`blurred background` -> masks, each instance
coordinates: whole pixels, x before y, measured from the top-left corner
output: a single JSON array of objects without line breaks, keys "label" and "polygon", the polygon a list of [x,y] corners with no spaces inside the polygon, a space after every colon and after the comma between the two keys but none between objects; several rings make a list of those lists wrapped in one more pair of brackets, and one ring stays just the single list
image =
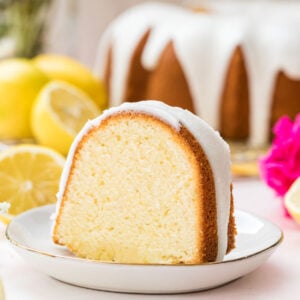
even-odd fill
[{"label": "blurred background", "polygon": [[[115,17],[127,8],[136,4],[148,1],[136,0],[121,0],[115,1],[93,0],[0,0],[0,58],[16,56],[32,57],[41,52],[63,54],[70,56],[80,61],[92,69],[95,60],[97,45],[100,37],[107,24]],[[163,2],[167,2],[180,3],[185,1],[173,0],[164,0]]]},{"label": "blurred background", "polygon": [[[70,56],[78,60],[87,66],[92,68],[95,62],[98,41],[103,31],[110,21],[123,11],[129,7],[144,2],[151,2],[140,0],[121,0],[115,1],[93,0],[0,0],[0,58],[12,56],[19,56],[32,57],[41,52],[63,54]],[[161,0],[158,2],[168,2],[170,3],[200,5],[204,3],[206,6],[216,2],[223,3],[233,2],[224,0]],[[249,2],[256,2],[259,4],[271,2],[297,2],[297,0],[288,1],[278,0],[253,0]],[[249,1],[240,0],[235,2],[235,8],[241,3]]]}]

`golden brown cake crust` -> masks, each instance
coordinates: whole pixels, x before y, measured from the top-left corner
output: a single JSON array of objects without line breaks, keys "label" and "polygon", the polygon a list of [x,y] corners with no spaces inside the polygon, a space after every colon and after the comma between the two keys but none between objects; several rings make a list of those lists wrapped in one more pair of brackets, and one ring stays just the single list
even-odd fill
[{"label": "golden brown cake crust", "polygon": [[295,118],[297,114],[300,110],[300,81],[289,78],[285,73],[281,71],[277,74],[275,88],[273,95],[273,102],[271,116],[270,124],[270,128],[272,128],[276,122],[281,116],[286,115],[290,116],[291,118]]},{"label": "golden brown cake crust", "polygon": [[138,44],[132,55],[130,67],[129,72],[127,76],[127,81],[124,99],[124,101],[132,102],[147,99],[146,94],[149,78],[151,72],[146,70],[141,63],[141,59],[144,48],[147,42],[148,38],[150,34],[150,29],[144,35]]},{"label": "golden brown cake crust", "polygon": [[112,47],[110,47],[108,51],[107,56],[105,70],[104,80],[104,84],[107,88],[106,89],[108,97],[109,100],[110,96],[110,88],[109,88],[111,83],[112,65]]},{"label": "golden brown cake crust", "polygon": [[181,127],[180,133],[196,157],[198,173],[200,178],[199,182],[199,186],[200,194],[204,200],[204,201],[199,200],[200,204],[200,208],[199,213],[202,216],[198,219],[202,220],[202,224],[200,226],[202,232],[201,241],[201,246],[199,254],[200,260],[204,262],[211,262],[216,260],[218,249],[217,216],[216,201],[214,181],[212,171],[207,158],[202,148],[190,132],[184,127]]},{"label": "golden brown cake crust", "polygon": [[231,183],[231,196],[230,207],[230,211],[228,227],[228,240],[227,253],[228,253],[233,249],[235,248],[235,237],[237,233],[235,221],[234,214],[234,201],[232,192],[233,186]]},{"label": "golden brown cake crust", "polygon": [[195,112],[194,106],[191,94],[189,88],[188,83],[186,79],[181,66],[176,56],[175,50],[172,42],[169,42],[165,48],[162,54],[158,64],[151,74],[149,78],[149,82],[147,88],[146,99],[154,99],[162,101],[169,105],[173,106],[177,106],[182,108],[187,109],[192,112]]},{"label": "golden brown cake crust", "polygon": [[223,91],[221,98],[220,117],[220,132],[223,137],[229,139],[246,139],[249,134],[249,96],[247,72],[246,69],[243,52],[241,47],[237,47],[234,52],[229,63],[227,74],[224,84]]}]

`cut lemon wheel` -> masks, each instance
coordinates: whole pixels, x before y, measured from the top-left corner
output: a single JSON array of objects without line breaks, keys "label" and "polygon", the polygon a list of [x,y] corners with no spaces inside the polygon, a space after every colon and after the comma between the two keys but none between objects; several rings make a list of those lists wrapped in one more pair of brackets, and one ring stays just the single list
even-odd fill
[{"label": "cut lemon wheel", "polygon": [[300,178],[298,178],[292,185],[286,194],[284,198],[285,205],[288,211],[294,219],[296,222],[300,224]]},{"label": "cut lemon wheel", "polygon": [[8,213],[15,215],[31,208],[56,202],[56,194],[58,190],[59,181],[65,160],[63,156],[54,150],[45,147],[34,145],[18,145],[6,149],[0,152],[0,202],[9,202],[11,206]]},{"label": "cut lemon wheel", "polygon": [[32,110],[31,124],[33,133],[37,141],[41,144],[52,148],[66,155],[73,140],[73,139],[87,121],[94,118],[100,114],[100,110],[96,105],[85,93],[74,86],[63,82],[56,81],[52,81],[44,87],[37,98]]}]

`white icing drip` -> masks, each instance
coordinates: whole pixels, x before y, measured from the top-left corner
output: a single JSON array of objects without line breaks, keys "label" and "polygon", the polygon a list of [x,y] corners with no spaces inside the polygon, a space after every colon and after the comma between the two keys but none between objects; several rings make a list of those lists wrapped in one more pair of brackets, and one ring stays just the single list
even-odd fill
[{"label": "white icing drip", "polygon": [[162,29],[157,30],[157,28],[152,29],[151,33],[145,46],[141,59],[142,64],[145,69],[150,70],[154,70],[158,63],[161,54],[167,45],[171,38],[172,30],[172,28],[168,27],[163,27],[163,31]]},{"label": "white icing drip", "polygon": [[[205,2],[214,13],[202,14],[172,5],[155,3],[150,3],[139,5],[127,11],[109,27],[110,43],[114,49],[110,93],[112,106],[123,102],[125,87],[132,54],[138,43],[147,30],[152,30],[142,56],[142,65],[149,70],[155,69],[162,52],[169,41],[173,42],[175,51],[187,79],[197,114],[212,125],[215,129],[219,129],[219,103],[229,62],[237,46],[242,46],[248,74],[250,99],[250,144],[255,145],[263,145],[268,139],[268,134],[275,77],[281,69],[293,79],[300,79],[300,25],[300,5],[296,3],[289,4],[264,2],[256,3],[238,3],[234,1],[227,3],[211,3]],[[105,64],[104,55],[100,45],[101,56]],[[104,73],[102,66],[102,78]]]},{"label": "white icing drip", "polygon": [[[222,91],[224,78],[228,67],[228,63],[231,57],[233,52],[239,44],[243,35],[244,27],[244,23],[239,19],[227,19],[226,22],[222,19],[205,15],[200,19],[197,14],[192,14],[187,10],[180,17],[172,15],[168,18],[168,22],[160,23],[152,31],[143,53],[142,62],[144,68],[151,70],[155,68],[166,45],[169,41],[173,41],[174,50],[186,76],[192,96],[197,101],[194,101],[196,113],[199,115],[212,126],[217,129],[219,128],[219,104]],[[180,23],[180,30],[174,30],[174,23]],[[214,82],[214,88],[212,88],[212,82]],[[193,59],[197,57],[202,59]]]},{"label": "white icing drip", "polygon": [[231,182],[230,167],[230,158],[229,147],[223,140],[218,133],[202,120],[191,113],[180,108],[174,108],[157,101],[143,101],[135,103],[123,103],[120,107],[115,107],[105,111],[102,115],[86,124],[77,136],[74,141],[69,152],[63,172],[61,177],[59,189],[57,196],[56,215],[55,220],[58,214],[64,192],[66,187],[67,181],[72,165],[74,155],[79,143],[86,134],[95,126],[99,126],[101,122],[109,116],[124,111],[133,111],[146,113],[155,116],[179,131],[182,124],[192,133],[201,146],[207,157],[213,173],[215,184],[217,211],[218,251],[217,260],[222,260],[226,252],[227,246],[227,232],[230,209],[230,186]]},{"label": "white icing drip", "polygon": [[112,50],[112,59],[110,87],[109,86],[110,104],[112,106],[116,106],[122,103],[124,99],[125,87],[131,60],[133,53],[144,34],[165,16],[170,10],[178,15],[183,11],[175,6],[163,5],[165,4],[159,5],[159,10],[157,10],[157,4],[153,3],[146,3],[128,11],[123,14],[114,22],[108,30],[109,33],[105,32],[104,35],[104,41],[99,47],[100,57],[96,60],[101,73],[99,77],[104,78],[107,53],[110,47]]},{"label": "white icing drip", "polygon": [[[184,31],[180,31],[174,40],[174,48],[187,79],[194,102],[196,113],[216,129],[219,129],[219,109],[224,80],[230,59],[234,51],[239,44],[243,35],[244,27],[240,19],[228,19],[225,21],[221,18],[217,18],[206,15],[199,19],[197,15],[193,14],[194,17],[189,20]],[[197,60],[192,58],[198,57]]]},{"label": "white icing drip", "polygon": [[142,63],[143,67],[149,70],[153,70],[156,66],[163,51],[168,43],[168,42],[173,41],[178,31],[174,31],[174,24],[180,24],[186,21],[186,20],[190,15],[189,11],[175,10],[170,12],[168,8],[167,15],[169,17],[158,20],[152,24],[151,29],[151,33],[145,46],[142,56]]},{"label": "white icing drip", "polygon": [[[132,54],[138,43],[141,39],[147,29],[147,26],[140,24],[138,26],[132,27],[133,29],[127,34],[119,34],[116,30],[115,34],[118,38],[114,38],[112,45],[112,66],[110,86],[110,101],[111,106],[116,106],[121,103],[124,96],[127,76]],[[124,28],[127,25],[123,24]]]},{"label": "white icing drip", "polygon": [[99,42],[97,55],[95,64],[94,71],[95,76],[99,77],[104,78],[108,62],[108,54],[111,44],[111,36],[112,34],[110,29],[107,29],[103,34],[100,41]]}]

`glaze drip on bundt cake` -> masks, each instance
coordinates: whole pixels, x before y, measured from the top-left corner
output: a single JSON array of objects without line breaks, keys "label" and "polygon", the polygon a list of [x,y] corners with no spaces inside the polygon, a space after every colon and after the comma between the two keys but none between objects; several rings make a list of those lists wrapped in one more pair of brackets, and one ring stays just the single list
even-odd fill
[{"label": "glaze drip on bundt cake", "polygon": [[261,146],[270,139],[270,129],[279,117],[284,114],[294,117],[300,110],[299,94],[300,90],[300,14],[288,6],[271,5],[268,1],[267,9],[256,6],[256,11],[249,3],[240,12],[230,13],[226,10],[214,12],[213,8],[206,13],[200,13],[178,6],[156,3],[147,3],[131,8],[119,17],[110,25],[100,41],[97,70],[108,87],[111,106],[115,106],[124,101],[137,101],[143,99],[158,99],[170,105],[180,106],[190,110],[198,115],[219,131],[223,137],[231,139],[248,139],[252,146]]},{"label": "glaze drip on bundt cake", "polygon": [[229,148],[219,134],[198,117],[183,109],[171,107],[156,101],[144,101],[135,103],[125,103],[118,107],[109,109],[96,119],[88,122],[79,134],[71,147],[62,176],[59,188],[56,218],[53,231],[53,240],[57,243],[66,246],[77,255],[85,258],[123,263],[152,263],[156,264],[197,263],[220,260],[234,247],[235,230],[231,189],[230,162]]}]

